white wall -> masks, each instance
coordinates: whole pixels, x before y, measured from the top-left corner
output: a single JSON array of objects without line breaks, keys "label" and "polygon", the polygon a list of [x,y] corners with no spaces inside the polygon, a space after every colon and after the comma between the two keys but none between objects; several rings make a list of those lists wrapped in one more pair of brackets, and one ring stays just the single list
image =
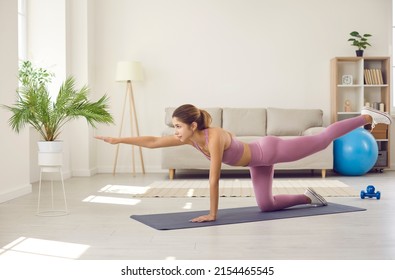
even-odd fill
[{"label": "white wall", "polygon": [[[0,173],[0,203],[27,193],[31,192],[31,187],[29,179],[29,139],[27,130],[23,131],[20,135],[15,134],[9,127],[7,121],[11,114],[0,108]],[[16,95],[18,63],[18,41],[17,34],[18,26],[17,1],[13,0],[2,0],[0,3],[0,32],[2,39],[0,55],[0,104],[5,104],[10,105],[14,103]]]},{"label": "white wall", "polygon": [[[95,43],[89,51],[94,51],[95,74],[94,85],[96,97],[106,92],[111,96],[111,110],[119,122],[125,86],[114,79],[116,63],[121,60],[140,60],[145,68],[146,80],[142,83],[135,83],[134,88],[141,134],[158,136],[163,128],[164,110],[165,106],[177,106],[184,103],[192,103],[201,107],[219,106],[242,107],[274,106],[289,108],[323,108],[325,115],[325,122],[329,122],[330,103],[329,78],[329,60],[336,56],[355,56],[354,48],[347,41],[350,32],[355,30],[373,34],[370,48],[365,51],[366,56],[391,55],[391,0],[332,0],[286,0],[274,1],[252,0],[115,0],[95,0],[94,5],[94,17]],[[99,142],[97,146],[97,164],[99,172],[111,172],[115,147]],[[144,150],[147,171],[160,171],[160,150]],[[130,147],[121,147],[120,170],[128,172],[130,168]],[[101,126],[96,134],[118,135],[118,126]]]}]

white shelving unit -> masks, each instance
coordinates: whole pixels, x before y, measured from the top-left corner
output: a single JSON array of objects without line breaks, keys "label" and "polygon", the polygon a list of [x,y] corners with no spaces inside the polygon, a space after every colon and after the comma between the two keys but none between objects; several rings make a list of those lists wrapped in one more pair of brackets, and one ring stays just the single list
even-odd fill
[{"label": "white shelving unit", "polygon": [[[331,60],[331,122],[333,122],[359,115],[362,108],[367,105],[388,112],[390,105],[390,57],[336,57]],[[375,168],[382,170],[383,169],[389,167],[389,155],[390,143],[388,125],[379,125],[373,130],[372,134],[376,139],[379,149],[379,158],[376,164]]]}]

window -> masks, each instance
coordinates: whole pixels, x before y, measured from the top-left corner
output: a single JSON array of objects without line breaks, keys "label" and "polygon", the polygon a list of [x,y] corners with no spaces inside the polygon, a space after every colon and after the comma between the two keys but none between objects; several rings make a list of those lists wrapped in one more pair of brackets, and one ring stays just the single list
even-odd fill
[{"label": "window", "polygon": [[26,5],[26,0],[18,0],[18,52],[19,60],[23,60],[27,59],[27,36]]}]

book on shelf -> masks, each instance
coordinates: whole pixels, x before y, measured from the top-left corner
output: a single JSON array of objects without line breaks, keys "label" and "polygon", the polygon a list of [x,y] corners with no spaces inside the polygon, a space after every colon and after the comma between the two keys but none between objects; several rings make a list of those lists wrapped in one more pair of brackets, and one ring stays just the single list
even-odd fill
[{"label": "book on shelf", "polygon": [[384,84],[383,79],[383,77],[381,69],[370,69],[366,68],[368,69],[364,69],[364,76],[365,84],[368,85],[382,85]]}]

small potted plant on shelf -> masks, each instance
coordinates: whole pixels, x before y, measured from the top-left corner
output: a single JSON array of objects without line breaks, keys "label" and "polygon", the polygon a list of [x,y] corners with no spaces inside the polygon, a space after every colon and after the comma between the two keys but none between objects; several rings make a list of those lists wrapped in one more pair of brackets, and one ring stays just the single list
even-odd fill
[{"label": "small potted plant on shelf", "polygon": [[[52,99],[47,86],[52,81],[53,73],[48,72],[46,69],[34,67],[30,61],[23,61],[20,66],[18,76],[21,85],[17,90],[17,99],[15,104],[11,106],[3,105],[2,107],[10,111],[12,115],[9,119],[9,124],[14,131],[18,133],[25,125],[29,124],[40,134],[44,141],[39,141],[39,153],[59,153],[62,149],[62,141],[57,141],[58,138],[64,125],[70,121],[82,117],[86,119],[89,125],[95,127],[97,123],[103,123],[108,124],[113,123],[113,118],[108,111],[108,98],[105,94],[96,102],[89,101],[88,96],[89,90],[87,86],[83,86],[80,90],[75,89],[75,79],[72,77],[67,78],[60,88],[57,97]],[[51,165],[48,161],[45,165]]]},{"label": "small potted plant on shelf", "polygon": [[352,42],[351,46],[355,46],[359,49],[356,50],[356,54],[358,57],[362,57],[363,55],[364,49],[368,48],[367,47],[367,46],[371,46],[368,41],[368,38],[372,36],[371,34],[366,34],[360,35],[359,32],[355,31],[354,31],[349,34],[352,36],[352,37],[348,39],[348,41]]}]

